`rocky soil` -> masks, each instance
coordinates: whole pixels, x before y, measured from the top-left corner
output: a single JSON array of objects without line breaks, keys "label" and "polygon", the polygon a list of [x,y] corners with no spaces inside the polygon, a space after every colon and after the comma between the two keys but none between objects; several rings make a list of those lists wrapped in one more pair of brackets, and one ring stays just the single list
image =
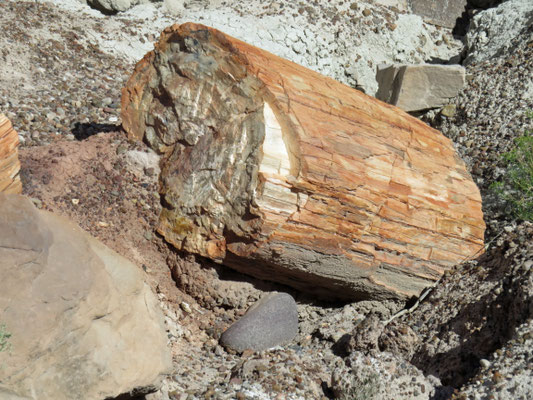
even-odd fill
[{"label": "rocky soil", "polygon": [[[199,258],[175,253],[154,231],[160,205],[157,196],[157,168],[144,146],[128,143],[120,129],[120,91],[135,62],[149,48],[161,29],[178,18],[158,14],[146,5],[115,17],[104,16],[74,1],[65,0],[61,8],[42,1],[7,1],[0,3],[0,21],[4,32],[0,37],[0,111],[5,112],[20,134],[22,175],[25,192],[38,206],[67,216],[144,270],[147,280],[158,295],[166,317],[168,336],[174,362],[174,373],[166,379],[162,390],[147,399],[290,399],[367,398],[372,394],[384,399],[413,398],[508,399],[533,398],[531,315],[533,311],[532,292],[533,229],[531,224],[514,222],[491,194],[489,184],[505,172],[500,156],[529,125],[526,112],[533,109],[531,78],[533,74],[533,38],[530,30],[520,34],[513,45],[514,51],[468,67],[469,83],[454,103],[456,112],[450,118],[435,110],[422,117],[451,138],[481,188],[487,213],[489,250],[477,260],[459,266],[444,277],[417,307],[390,321],[405,304],[366,302],[350,304],[318,304],[310,297],[287,288],[251,279]],[[288,292],[297,299],[300,322],[298,338],[290,345],[256,353],[229,353],[217,343],[222,331],[265,293],[275,290]],[[310,2],[289,13],[292,25],[320,18],[319,27],[341,43],[349,38],[346,20],[356,19],[350,27],[366,34],[357,40],[377,39],[375,29],[401,33],[405,40],[409,32],[400,30],[402,14],[391,11],[375,14],[379,7],[361,2],[343,5],[345,12],[338,20],[332,10]],[[420,39],[421,54],[415,54],[399,39],[389,46],[405,50],[389,57],[408,62],[436,57],[449,58],[460,53],[460,44],[446,30],[428,27]],[[367,75],[358,76],[348,66],[341,75],[337,65],[331,75],[359,87]],[[290,54],[300,54],[304,64],[313,58],[303,49],[314,44],[296,37]],[[250,11],[227,8],[226,15],[235,15],[234,32],[244,27]],[[273,21],[284,3],[265,4],[265,21]],[[343,66],[351,56],[345,49],[333,57]],[[214,10],[204,11],[204,23],[214,20]]]},{"label": "rocky soil", "polygon": [[438,112],[433,111],[424,116],[425,120],[453,140],[455,146],[484,195],[484,210],[489,219],[487,236],[489,240],[503,228],[502,224],[497,222],[508,220],[509,210],[502,209],[489,189],[490,184],[502,178],[506,171],[502,155],[513,147],[514,139],[533,129],[533,120],[529,116],[533,107],[533,82],[530,78],[533,74],[533,33],[531,29],[516,37],[511,44],[513,51],[483,62],[467,66],[468,84],[451,105],[455,110],[453,116],[447,117]]},{"label": "rocky soil", "polygon": [[330,2],[254,2],[213,2],[207,7],[201,2],[191,2],[189,7],[172,14],[160,2],[141,5],[111,18],[75,0],[63,0],[56,2],[6,0],[1,6],[0,22],[4,32],[0,40],[2,62],[0,66],[0,108],[6,111],[9,118],[16,121],[16,127],[26,145],[47,144],[62,136],[82,138],[98,131],[111,131],[119,126],[120,91],[137,61],[150,50],[164,28],[174,23],[193,21],[212,26],[267,50],[371,93],[377,88],[373,73],[377,64],[387,62],[418,62],[436,59],[449,59],[460,52],[460,43],[446,30],[423,23],[421,17],[392,12],[389,8],[369,3],[336,1]]},{"label": "rocky soil", "polygon": [[121,85],[126,81],[133,66],[103,53],[87,33],[89,25],[92,32],[104,32],[104,26],[98,21],[77,21],[73,14],[62,12],[46,3],[9,1],[1,4],[0,22],[3,28],[0,44],[2,62],[0,64],[0,107],[14,123],[24,146],[28,146],[52,143],[58,139],[82,139],[97,132],[119,129],[119,109]]}]

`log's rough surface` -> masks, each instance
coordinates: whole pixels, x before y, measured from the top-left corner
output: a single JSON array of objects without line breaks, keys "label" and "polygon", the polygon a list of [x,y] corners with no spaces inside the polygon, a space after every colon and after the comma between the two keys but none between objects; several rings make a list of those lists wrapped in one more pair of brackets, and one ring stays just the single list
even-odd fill
[{"label": "log's rough surface", "polygon": [[0,192],[13,193],[18,194],[22,192],[22,186],[19,175],[20,169],[20,164],[18,156],[18,150],[19,140],[17,132],[14,130],[10,121],[4,114],[0,114]]},{"label": "log's rough surface", "polygon": [[484,227],[479,191],[456,154],[450,141],[441,134],[400,110],[307,69],[204,26],[189,23],[166,28],[155,48],[140,61],[123,91],[122,106],[123,126],[131,138],[143,140],[163,155],[160,180],[163,209],[158,230],[171,243],[179,249],[205,256],[251,275],[280,282],[330,298],[403,298],[417,294],[440,277],[447,268],[483,250]]}]

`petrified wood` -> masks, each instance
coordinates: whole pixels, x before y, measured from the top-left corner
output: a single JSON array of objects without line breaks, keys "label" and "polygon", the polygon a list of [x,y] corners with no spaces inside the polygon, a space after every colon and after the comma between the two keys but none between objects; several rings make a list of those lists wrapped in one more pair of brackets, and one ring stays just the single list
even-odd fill
[{"label": "petrified wood", "polygon": [[17,132],[14,130],[10,121],[4,114],[0,114],[0,192],[13,193],[22,193],[22,186],[19,175],[20,168],[20,164],[18,156],[18,150],[19,140]]},{"label": "petrified wood", "polygon": [[440,277],[444,270],[482,251],[484,230],[480,193],[447,138],[404,112],[319,74],[204,26],[190,23],[165,29],[156,47],[139,62],[123,91],[122,104],[123,127],[131,138],[145,141],[163,155],[160,190],[163,207],[158,231],[177,248],[216,260],[245,273],[280,282],[330,298],[403,298],[417,294]]}]

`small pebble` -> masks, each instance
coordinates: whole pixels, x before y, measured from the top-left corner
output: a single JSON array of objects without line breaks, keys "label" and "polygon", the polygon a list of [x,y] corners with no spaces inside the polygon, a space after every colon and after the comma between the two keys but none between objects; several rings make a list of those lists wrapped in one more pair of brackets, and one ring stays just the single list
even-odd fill
[{"label": "small pebble", "polygon": [[32,198],[30,199],[35,206],[40,209],[42,208],[42,201],[40,199],[36,198]]},{"label": "small pebble", "polygon": [[456,105],[454,104],[449,104],[445,106],[444,106],[441,111],[441,115],[446,116],[444,117],[452,118],[455,116],[456,110]]},{"label": "small pebble", "polygon": [[155,175],[155,168],[152,167],[148,167],[144,169],[144,173],[148,176],[150,176],[150,177]]},{"label": "small pebble", "polygon": [[187,313],[192,313],[192,310],[189,304],[185,302],[181,302],[180,306],[184,312],[185,311]]},{"label": "small pebble", "polygon": [[122,144],[117,147],[116,154],[119,155],[125,153],[127,150],[127,146],[123,144]]}]

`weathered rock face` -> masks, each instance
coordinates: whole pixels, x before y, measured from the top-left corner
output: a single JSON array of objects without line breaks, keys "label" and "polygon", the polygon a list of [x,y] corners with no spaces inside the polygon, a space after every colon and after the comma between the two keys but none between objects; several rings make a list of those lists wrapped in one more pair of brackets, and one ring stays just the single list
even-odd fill
[{"label": "weathered rock face", "polygon": [[376,0],[375,3],[381,5],[390,7],[394,7],[401,11],[408,11],[409,9],[408,1],[406,0]]},{"label": "weathered rock face", "polygon": [[274,280],[327,297],[354,298],[389,298],[415,295],[438,278],[446,268],[482,250],[484,228],[479,191],[455,154],[450,141],[415,118],[335,81],[201,25],[185,24],[165,29],[155,49],[139,62],[123,93],[122,104],[123,126],[131,138],[144,140],[162,154],[161,196],[164,207],[158,230],[171,243],[179,249],[205,256],[257,277]]},{"label": "weathered rock face", "polygon": [[4,388],[0,386],[0,399],[3,400],[31,400],[31,399],[27,397],[23,397],[19,396],[10,390]]},{"label": "weathered rock face", "polygon": [[376,77],[379,87],[376,98],[398,107],[406,111],[419,111],[443,106],[456,96],[465,85],[465,68],[458,65],[437,65],[429,64],[411,65],[395,64],[378,67]]},{"label": "weathered rock face", "polygon": [[28,199],[18,195],[0,194],[0,311],[0,321],[11,335],[9,351],[0,353],[0,380],[4,389],[0,390],[0,399],[6,393],[36,400],[90,399],[99,400],[134,391],[141,393],[153,390],[164,373],[169,371],[171,364],[162,316],[157,300],[143,280],[138,268],[87,234],[71,222],[47,212],[37,210]]},{"label": "weathered rock face", "polygon": [[465,51],[466,55],[465,64],[478,63],[492,58],[512,49],[512,41],[522,34],[531,36],[531,32],[533,28],[533,2],[520,0],[511,0],[503,3],[496,7],[481,12],[474,16],[470,24],[466,39]]},{"label": "weathered rock face", "polygon": [[103,12],[107,14],[115,14],[118,12],[122,12],[126,11],[135,6],[139,4],[145,3],[158,0],[85,0],[90,6]]},{"label": "weathered rock face", "polygon": [[466,10],[468,0],[410,0],[412,12],[423,17],[428,22],[437,25],[449,28],[454,28],[458,19],[459,19]]},{"label": "weathered rock face", "polygon": [[11,123],[4,114],[0,114],[0,192],[13,193],[22,193],[22,186],[19,175],[20,167],[20,163],[18,157],[18,150],[19,140],[17,132],[13,128]]}]

